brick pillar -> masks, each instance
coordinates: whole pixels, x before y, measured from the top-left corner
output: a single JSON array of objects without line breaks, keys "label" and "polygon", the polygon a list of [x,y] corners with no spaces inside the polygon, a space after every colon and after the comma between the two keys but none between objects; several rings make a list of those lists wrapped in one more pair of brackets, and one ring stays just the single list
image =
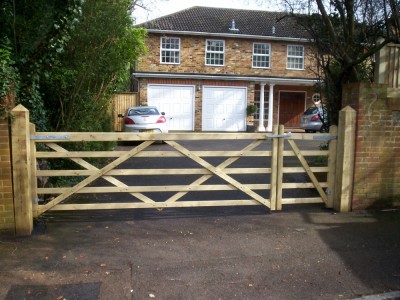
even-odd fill
[{"label": "brick pillar", "polygon": [[13,200],[12,177],[11,161],[10,144],[10,130],[7,118],[0,118],[0,234],[6,234],[15,235],[14,205]]},{"label": "brick pillar", "polygon": [[400,206],[400,90],[388,89],[386,85],[378,84],[353,84],[345,86],[343,96],[343,106],[349,105],[357,111],[356,141],[355,150],[355,163],[354,182],[352,200],[352,206],[353,210],[361,209]]}]

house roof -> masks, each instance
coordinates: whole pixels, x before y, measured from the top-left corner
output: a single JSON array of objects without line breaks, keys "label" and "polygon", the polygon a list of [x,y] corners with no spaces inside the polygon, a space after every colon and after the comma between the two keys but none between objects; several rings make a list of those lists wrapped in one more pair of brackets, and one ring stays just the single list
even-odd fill
[{"label": "house roof", "polygon": [[[196,6],[137,25],[145,28],[150,32],[170,32],[186,34],[201,34],[222,35],[226,36],[235,35],[238,37],[244,37],[248,36],[255,37],[266,37],[274,39],[303,39],[308,41],[309,37],[305,31],[301,29],[294,19],[285,12],[275,12],[256,10],[250,10],[207,7]],[[233,27],[232,21],[236,22]]]}]

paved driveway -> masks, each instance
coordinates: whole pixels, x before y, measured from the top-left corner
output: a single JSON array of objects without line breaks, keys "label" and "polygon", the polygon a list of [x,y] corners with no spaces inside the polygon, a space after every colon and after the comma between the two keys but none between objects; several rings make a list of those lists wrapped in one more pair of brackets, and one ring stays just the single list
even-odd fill
[{"label": "paved driveway", "polygon": [[2,238],[0,242],[0,299],[198,299],[353,299],[361,296],[400,290],[400,211],[360,212],[336,214],[317,205],[288,208],[282,212],[270,214],[260,207],[232,208],[155,210],[54,213],[45,214],[32,237],[14,239]]},{"label": "paved driveway", "polygon": [[[353,299],[361,296],[400,290],[400,211],[395,210],[338,214],[319,205],[297,205],[285,207],[282,212],[269,213],[265,207],[185,208],[181,209],[74,212],[48,212],[39,219],[33,237],[13,239],[3,237],[0,241],[0,299],[203,299]],[[216,146],[209,143],[191,142],[187,146],[205,150]],[[241,141],[224,144],[229,149],[242,149]],[[155,145],[152,149],[163,149],[168,152],[166,145]],[[175,161],[169,161],[170,167],[176,167]]]}]

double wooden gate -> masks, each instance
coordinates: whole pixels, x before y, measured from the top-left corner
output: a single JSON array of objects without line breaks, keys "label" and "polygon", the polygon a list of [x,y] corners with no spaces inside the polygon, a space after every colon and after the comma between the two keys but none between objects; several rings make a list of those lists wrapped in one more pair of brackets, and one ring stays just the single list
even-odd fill
[{"label": "double wooden gate", "polygon": [[[24,232],[31,230],[32,219],[49,210],[127,209],[142,208],[155,208],[160,210],[173,207],[230,206],[263,205],[272,211],[282,209],[282,205],[304,203],[324,203],[328,207],[335,207],[335,198],[342,197],[343,182],[347,180],[343,175],[348,164],[345,143],[349,143],[347,139],[338,138],[336,125],[331,127],[330,133],[321,134],[285,133],[283,126],[275,126],[273,133],[171,133],[167,134],[121,133],[36,132],[33,125],[29,123],[29,113],[22,107],[17,107],[14,111],[12,134],[14,177],[14,192],[17,226]],[[79,148],[71,145],[88,143],[109,142],[120,143],[132,142],[134,145],[118,147],[111,151],[97,151],[71,150]],[[55,170],[54,166],[65,166]],[[338,168],[342,174],[337,174]]]}]

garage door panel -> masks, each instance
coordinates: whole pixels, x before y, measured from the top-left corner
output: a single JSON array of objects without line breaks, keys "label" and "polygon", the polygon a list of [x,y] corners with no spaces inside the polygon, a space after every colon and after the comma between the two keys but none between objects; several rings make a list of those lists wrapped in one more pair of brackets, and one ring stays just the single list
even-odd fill
[{"label": "garage door panel", "polygon": [[192,131],[194,128],[194,120],[193,116],[194,110],[194,86],[166,85],[148,85],[148,104],[156,106],[166,114],[169,130],[173,130]]},{"label": "garage door panel", "polygon": [[247,95],[247,88],[229,87],[204,87],[203,90],[203,131],[245,131],[246,125],[246,112],[245,107]]}]

